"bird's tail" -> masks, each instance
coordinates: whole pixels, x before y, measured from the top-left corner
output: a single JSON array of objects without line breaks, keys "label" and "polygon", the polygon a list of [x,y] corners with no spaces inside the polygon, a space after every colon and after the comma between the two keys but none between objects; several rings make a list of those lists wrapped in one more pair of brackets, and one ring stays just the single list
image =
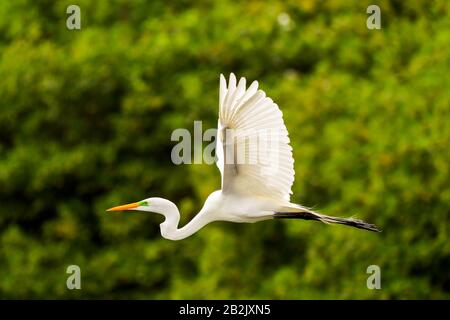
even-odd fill
[{"label": "bird's tail", "polygon": [[361,220],[355,219],[351,217],[347,218],[336,217],[320,214],[300,205],[294,205],[293,207],[289,206],[286,211],[279,212],[275,212],[274,217],[275,218],[300,219],[320,221],[327,224],[340,224],[350,226],[357,228],[371,231],[376,232],[381,232],[381,229],[374,225]]}]

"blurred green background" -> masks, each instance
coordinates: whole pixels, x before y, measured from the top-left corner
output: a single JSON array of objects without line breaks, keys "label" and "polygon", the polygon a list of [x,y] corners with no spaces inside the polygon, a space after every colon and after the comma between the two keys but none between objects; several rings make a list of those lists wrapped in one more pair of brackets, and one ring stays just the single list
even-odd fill
[{"label": "blurred green background", "polygon": [[[63,1],[1,0],[0,7],[0,298],[63,298],[216,299],[239,298],[262,299],[369,299],[450,298],[450,171],[450,16],[449,0],[424,1],[196,1],[194,5],[187,1]],[[233,72],[259,84],[280,106],[293,143],[296,174],[292,200],[328,214],[344,216],[355,214],[384,228],[381,234],[305,221],[279,220],[251,224],[213,223],[187,239],[175,243],[161,238],[159,228],[162,216],[146,213],[106,214],[105,208],[154,196],[169,198],[181,208],[183,225],[197,213],[209,193],[220,188],[220,175],[215,165],[174,165],[171,161],[171,132],[178,127],[193,130],[193,120],[203,120],[203,130],[217,126],[219,74]],[[73,264],[81,266],[83,290],[66,289],[66,267]],[[366,29],[367,5],[376,3],[381,7],[382,30]],[[66,7],[72,3],[81,7],[81,30],[66,29]],[[369,290],[366,286],[368,265],[381,267],[381,290]]]}]

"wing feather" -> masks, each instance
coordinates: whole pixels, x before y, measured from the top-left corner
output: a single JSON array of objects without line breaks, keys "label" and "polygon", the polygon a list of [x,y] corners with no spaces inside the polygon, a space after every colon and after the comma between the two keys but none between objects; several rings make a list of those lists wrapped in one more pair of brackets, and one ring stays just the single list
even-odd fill
[{"label": "wing feather", "polygon": [[264,91],[258,89],[258,82],[254,81],[246,90],[246,79],[242,78],[237,82],[235,75],[230,73],[228,88],[224,75],[220,75],[219,111],[218,132],[216,149],[217,163],[222,175],[222,193],[237,193],[289,201],[294,177],[292,149],[281,111],[271,98],[267,97]]}]

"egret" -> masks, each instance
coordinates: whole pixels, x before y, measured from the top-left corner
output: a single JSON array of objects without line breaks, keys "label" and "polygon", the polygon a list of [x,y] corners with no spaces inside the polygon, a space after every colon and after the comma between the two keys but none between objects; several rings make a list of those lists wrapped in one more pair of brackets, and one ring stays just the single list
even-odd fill
[{"label": "egret", "polygon": [[[221,173],[221,190],[215,191],[209,195],[199,213],[183,227],[179,228],[180,212],[173,202],[162,198],[154,197],[128,204],[114,207],[106,211],[134,210],[151,212],[163,215],[165,219],[160,225],[161,235],[168,240],[180,240],[190,236],[209,223],[216,221],[226,221],[240,223],[250,223],[277,218],[288,218],[320,221],[327,224],[341,224],[372,231],[380,232],[376,225],[352,218],[344,218],[324,215],[314,211],[307,207],[290,202],[291,188],[294,181],[294,161],[286,127],[283,120],[283,116],[277,104],[258,88],[258,82],[254,81],[247,89],[244,76],[238,81],[232,72],[227,83],[224,76],[220,74],[219,107],[219,115],[216,142],[216,163]],[[268,162],[257,161],[261,156],[262,149]],[[236,150],[243,150],[241,160]],[[270,134],[259,134],[263,129]],[[235,135],[228,134],[231,130]]]}]

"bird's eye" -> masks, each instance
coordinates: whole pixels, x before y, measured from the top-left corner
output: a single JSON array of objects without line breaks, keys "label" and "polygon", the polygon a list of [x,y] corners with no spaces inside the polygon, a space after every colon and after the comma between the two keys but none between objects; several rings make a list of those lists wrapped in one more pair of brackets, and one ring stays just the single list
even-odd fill
[{"label": "bird's eye", "polygon": [[148,202],[146,201],[141,201],[140,203],[139,201],[139,206],[148,206]]}]

